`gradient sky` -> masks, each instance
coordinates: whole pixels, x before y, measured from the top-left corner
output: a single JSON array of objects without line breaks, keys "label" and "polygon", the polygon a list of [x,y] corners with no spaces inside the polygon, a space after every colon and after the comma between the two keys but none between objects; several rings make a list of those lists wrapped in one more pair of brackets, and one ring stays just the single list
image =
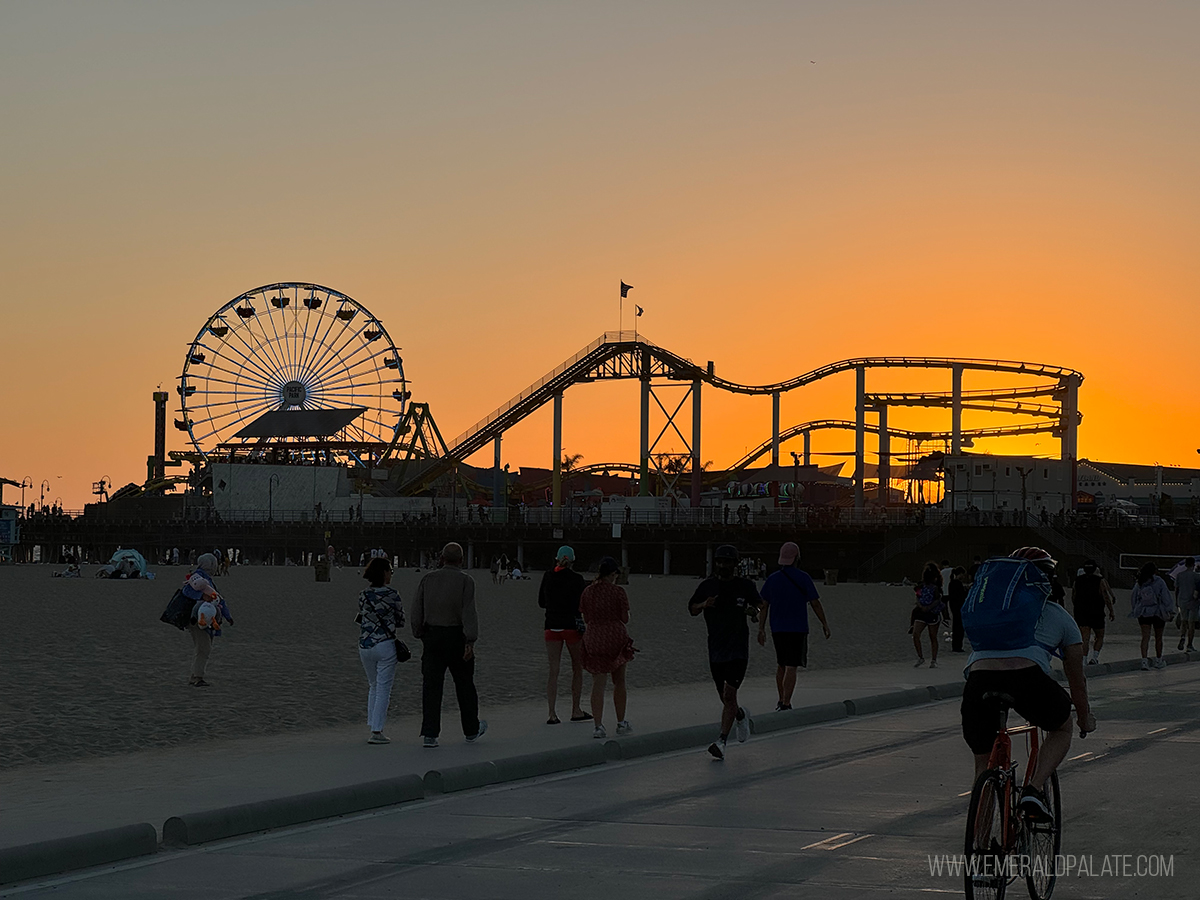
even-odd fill
[{"label": "gradient sky", "polygon": [[[81,508],[96,478],[141,482],[152,443],[152,390],[174,387],[188,342],[212,311],[241,292],[272,281],[316,281],[352,295],[380,316],[403,352],[415,399],[429,401],[446,437],[456,434],[606,330],[617,326],[617,280],[632,283],[647,337],[741,382],[772,382],[840,358],[872,354],[1021,358],[1082,369],[1080,455],[1094,459],[1188,465],[1197,462],[1196,389],[1200,367],[1198,110],[1200,6],[1195,3],[385,3],[9,3],[0,4],[0,384],[0,476],[51,481],[51,498]],[[623,383],[575,387],[566,395],[565,446],[591,463],[636,457],[636,385]],[[721,398],[706,393],[703,457],[726,465],[768,436],[769,399]],[[783,423],[853,415],[851,376],[785,398]],[[549,415],[543,410],[505,439],[507,463],[549,465]],[[869,389],[949,388],[948,376],[871,375]],[[1053,440],[988,444],[994,452],[1056,452]],[[893,425],[945,425],[946,415],[895,411]],[[846,450],[852,437],[824,435],[816,449]],[[181,434],[169,429],[169,448],[185,450]]]}]

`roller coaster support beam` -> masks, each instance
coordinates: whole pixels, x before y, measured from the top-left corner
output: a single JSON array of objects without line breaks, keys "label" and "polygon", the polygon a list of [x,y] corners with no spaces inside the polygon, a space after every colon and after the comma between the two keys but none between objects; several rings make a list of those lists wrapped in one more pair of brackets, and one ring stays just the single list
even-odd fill
[{"label": "roller coaster support beam", "polygon": [[961,452],[962,440],[962,387],[963,367],[957,364],[952,366],[952,431],[951,451],[955,456]]},{"label": "roller coaster support beam", "polygon": [[501,453],[502,435],[498,434],[494,440],[493,496],[493,513],[498,512],[504,505],[504,492],[502,484],[503,472],[501,466]]},{"label": "roller coaster support beam", "polygon": [[890,441],[888,429],[888,405],[879,405],[878,410],[878,502],[881,507],[886,507],[888,500],[888,488],[890,480]]},{"label": "roller coaster support beam", "polygon": [[560,524],[562,520],[562,411],[563,392],[556,392],[553,399],[553,439],[552,500],[552,511],[551,515],[553,524]]},{"label": "roller coaster support beam", "polygon": [[865,397],[865,366],[856,366],[856,400],[855,404],[856,414],[855,445],[854,504],[855,510],[862,510],[865,506],[864,486],[865,464],[865,431],[866,427],[865,418],[866,414]]},{"label": "roller coaster support beam", "polygon": [[701,434],[701,379],[695,379],[692,384],[692,455],[690,500],[691,506],[694,510],[700,506],[702,485]]},{"label": "roller coaster support beam", "polygon": [[803,464],[807,467],[811,465],[811,432],[807,430],[803,434]]},{"label": "roller coaster support beam", "polygon": [[639,496],[650,496],[649,457],[650,374],[650,354],[648,349],[642,348],[640,395],[640,435],[639,458]]},{"label": "roller coaster support beam", "polygon": [[772,465],[779,466],[780,462],[780,392],[776,391],[772,393]]},{"label": "roller coaster support beam", "polygon": [[1078,394],[1081,378],[1076,374],[1070,374],[1062,381],[1065,392],[1061,405],[1062,410],[1061,429],[1061,456],[1063,460],[1068,461],[1071,468],[1071,496],[1073,509],[1077,499],[1077,486],[1076,479],[1078,450],[1077,446],[1078,408]]}]

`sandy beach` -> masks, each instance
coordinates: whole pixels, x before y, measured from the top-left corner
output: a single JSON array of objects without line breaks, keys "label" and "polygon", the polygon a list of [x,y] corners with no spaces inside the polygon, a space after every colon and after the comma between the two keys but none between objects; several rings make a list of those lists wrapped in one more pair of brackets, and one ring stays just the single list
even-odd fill
[{"label": "sandy beach", "polygon": [[[0,674],[0,768],[197,744],[201,742],[359,723],[365,716],[366,680],[357,654],[356,597],[364,584],[357,569],[335,569],[330,583],[316,583],[310,568],[240,567],[218,581],[236,621],[215,643],[205,690],[188,687],[191,639],[157,619],[186,572],[183,567],[157,567],[155,581],[108,581],[91,578],[93,567],[85,567],[83,579],[52,579],[49,565],[0,568],[0,609],[7,631]],[[543,698],[546,668],[541,611],[537,606],[538,571],[529,580],[494,586],[487,570],[474,570],[481,625],[476,678],[483,707]],[[629,690],[708,680],[703,619],[689,617],[685,604],[699,581],[691,577],[634,576],[628,588],[632,608],[630,630],[641,652],[628,669]],[[876,584],[818,585],[834,634],[811,642],[810,669],[827,669],[913,659],[912,643],[906,632],[912,594],[909,588]],[[417,713],[420,701],[419,662],[400,665],[390,707],[393,715]],[[1109,630],[1127,650],[1136,625],[1124,617],[1127,592],[1118,592],[1118,619]],[[774,654],[752,642],[750,676],[773,675]],[[407,603],[421,574],[399,569],[393,583]],[[569,670],[565,664],[560,683],[559,714],[568,711]],[[962,658],[943,646],[948,678]]]}]

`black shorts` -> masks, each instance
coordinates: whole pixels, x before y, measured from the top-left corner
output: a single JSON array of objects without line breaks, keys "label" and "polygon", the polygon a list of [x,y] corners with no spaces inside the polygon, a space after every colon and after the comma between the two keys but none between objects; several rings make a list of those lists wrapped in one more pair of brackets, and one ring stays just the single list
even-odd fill
[{"label": "black shorts", "polygon": [[1151,625],[1160,627],[1165,626],[1165,620],[1159,616],[1137,616],[1140,625]]},{"label": "black shorts", "polygon": [[975,754],[990,753],[999,729],[999,703],[994,699],[983,701],[983,694],[990,692],[1008,693],[1015,701],[1012,710],[1031,723],[1047,731],[1057,730],[1070,716],[1070,697],[1064,689],[1035,663],[1026,669],[970,671],[964,691],[961,707],[962,729],[964,738]]},{"label": "black shorts", "polygon": [[1085,607],[1081,608],[1077,606],[1074,611],[1074,618],[1077,624],[1081,627],[1085,627],[1097,631],[1103,631],[1105,628],[1104,607],[1092,608]]},{"label": "black shorts", "polygon": [[942,618],[942,610],[930,610],[918,606],[914,608],[913,612],[910,618],[910,623],[915,625],[918,621],[928,625],[936,625],[940,623]]},{"label": "black shorts", "polygon": [[772,631],[772,638],[778,665],[786,667],[806,667],[808,652],[808,632],[776,632]]},{"label": "black shorts", "polygon": [[740,686],[744,679],[748,663],[747,658],[720,662],[710,662],[710,669],[713,679],[718,691],[723,693],[725,685],[728,684],[736,689]]}]

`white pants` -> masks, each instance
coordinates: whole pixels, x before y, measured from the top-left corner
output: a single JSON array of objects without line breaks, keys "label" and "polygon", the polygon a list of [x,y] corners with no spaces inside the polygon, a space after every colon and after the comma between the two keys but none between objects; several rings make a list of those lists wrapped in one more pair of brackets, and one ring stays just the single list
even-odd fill
[{"label": "white pants", "polygon": [[369,684],[367,711],[368,724],[372,732],[379,732],[384,729],[397,662],[395,644],[393,640],[385,640],[368,649],[360,649],[360,656]]}]

